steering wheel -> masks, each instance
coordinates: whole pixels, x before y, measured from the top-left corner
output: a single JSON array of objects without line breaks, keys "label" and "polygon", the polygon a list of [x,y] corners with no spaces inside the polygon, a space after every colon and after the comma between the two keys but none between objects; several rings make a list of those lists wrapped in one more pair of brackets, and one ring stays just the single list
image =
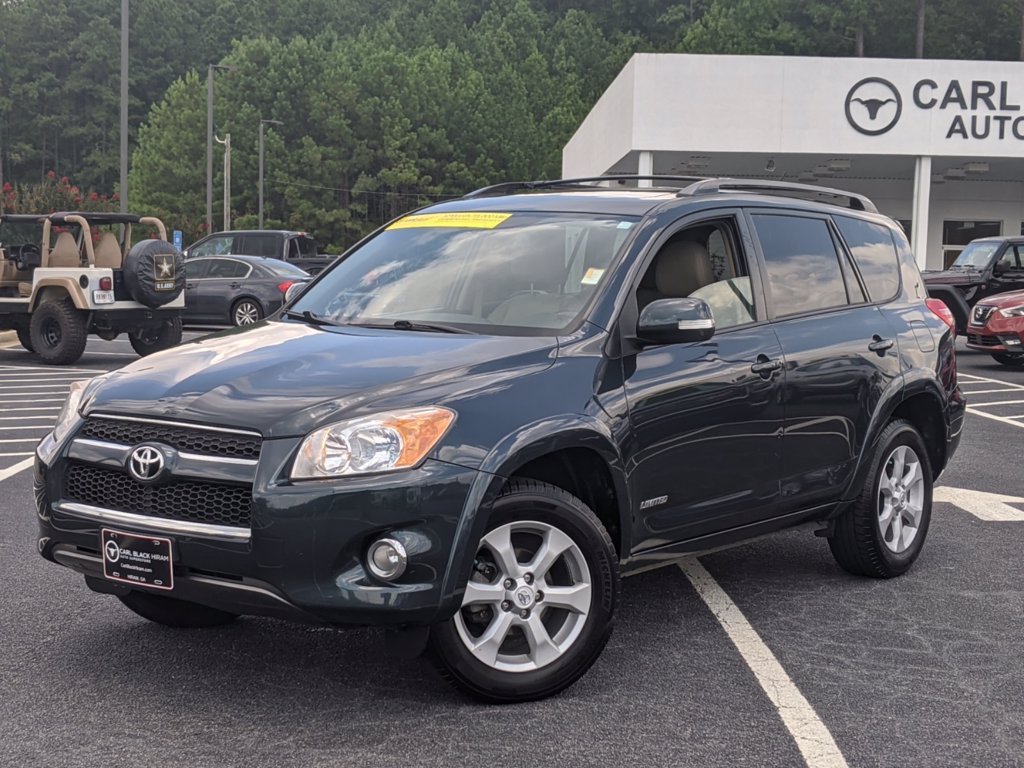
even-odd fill
[{"label": "steering wheel", "polygon": [[15,265],[18,271],[26,271],[31,268],[27,261],[27,257],[31,255],[40,255],[40,250],[38,246],[31,244],[27,244],[16,249],[12,248]]}]

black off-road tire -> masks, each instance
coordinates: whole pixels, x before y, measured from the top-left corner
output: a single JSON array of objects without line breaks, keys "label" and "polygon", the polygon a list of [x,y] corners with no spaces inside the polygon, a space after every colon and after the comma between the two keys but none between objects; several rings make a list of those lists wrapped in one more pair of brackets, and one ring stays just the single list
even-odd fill
[{"label": "black off-road tire", "polygon": [[35,350],[32,344],[30,332],[29,328],[24,327],[22,328],[17,328],[16,332],[18,340],[22,347],[29,352],[34,352]]},{"label": "black off-road tire", "polygon": [[[486,531],[490,532],[508,523],[535,521],[551,526],[571,538],[582,554],[590,574],[591,586],[591,605],[579,635],[560,657],[540,668],[527,671],[502,671],[488,665],[474,656],[460,637],[454,618],[431,627],[428,654],[443,678],[460,690],[487,703],[513,703],[542,699],[558,693],[573,684],[591,667],[606,645],[616,620],[620,597],[620,577],[616,552],[607,531],[595,514],[578,498],[555,486],[532,480],[512,480],[493,503]],[[537,602],[534,611],[544,604]]]},{"label": "black off-road tire", "polygon": [[1016,367],[1024,366],[1024,354],[1016,354],[994,353],[990,356],[997,362],[1005,366]]},{"label": "black off-road tire", "polygon": [[69,297],[56,301],[44,301],[35,308],[30,319],[29,338],[33,350],[46,364],[63,365],[73,363],[80,359],[85,350],[87,339],[87,318],[85,313],[75,308]]},{"label": "black off-road tire", "polygon": [[[833,535],[829,539],[830,549],[837,563],[851,574],[879,578],[891,578],[905,573],[917,558],[924,544],[931,518],[933,487],[933,475],[928,454],[920,433],[908,420],[896,419],[885,428],[872,454],[870,470],[860,495],[854,504],[837,519]],[[880,481],[888,459],[898,446],[907,446],[913,449],[921,465],[924,487],[922,516],[916,536],[905,552],[894,553],[883,540],[878,522],[879,514]]]},{"label": "black off-road tire", "polygon": [[160,595],[133,590],[126,595],[118,596],[121,602],[136,614],[150,621],[164,626],[178,628],[202,628],[218,626],[229,623],[237,618],[236,614],[206,606]]},{"label": "black off-road tire", "polygon": [[160,328],[149,331],[142,331],[139,335],[129,334],[130,344],[137,354],[144,356],[176,346],[182,342],[182,323],[179,316],[165,322]]}]

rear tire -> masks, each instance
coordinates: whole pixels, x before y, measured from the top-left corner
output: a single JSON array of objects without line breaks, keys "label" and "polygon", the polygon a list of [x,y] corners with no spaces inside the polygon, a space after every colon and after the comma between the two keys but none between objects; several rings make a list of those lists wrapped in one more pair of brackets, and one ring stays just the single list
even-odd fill
[{"label": "rear tire", "polygon": [[224,611],[203,605],[164,596],[136,591],[131,591],[127,594],[119,597],[120,601],[133,612],[150,621],[164,626],[178,628],[203,628],[224,625],[237,618],[237,614]]},{"label": "rear tire", "polygon": [[57,301],[45,301],[39,304],[33,312],[30,320],[29,339],[34,352],[47,364],[60,365],[73,363],[80,359],[85,349],[87,338],[86,314],[76,309],[70,299],[65,298]]},{"label": "rear tire", "polygon": [[442,676],[466,693],[489,703],[513,703],[547,698],[569,687],[589,669],[605,646],[615,622],[619,599],[619,573],[616,553],[606,529],[590,509],[577,498],[555,486],[531,480],[512,480],[493,504],[486,533],[478,546],[475,567],[459,610],[451,620],[431,627],[430,653]]},{"label": "rear tire", "polygon": [[990,356],[997,362],[1003,365],[1013,367],[1019,367],[1024,366],[1024,354],[1016,354],[994,353]]},{"label": "rear tire", "polygon": [[834,534],[828,539],[832,554],[841,567],[852,574],[880,578],[891,578],[905,573],[918,557],[926,537],[931,517],[933,478],[929,458],[920,434],[910,422],[898,418],[886,427],[873,453],[870,473],[856,502],[837,519]]},{"label": "rear tire", "polygon": [[257,322],[264,317],[264,313],[260,303],[252,299],[241,299],[232,306],[231,313],[231,317],[232,325],[237,327],[251,325]]},{"label": "rear tire", "polygon": [[31,353],[35,351],[34,347],[33,347],[29,328],[18,328],[16,330],[17,338],[24,349]]},{"label": "rear tire", "polygon": [[166,321],[158,329],[140,331],[138,335],[129,333],[130,344],[137,354],[144,356],[176,346],[182,342],[182,324],[180,316],[173,319]]}]

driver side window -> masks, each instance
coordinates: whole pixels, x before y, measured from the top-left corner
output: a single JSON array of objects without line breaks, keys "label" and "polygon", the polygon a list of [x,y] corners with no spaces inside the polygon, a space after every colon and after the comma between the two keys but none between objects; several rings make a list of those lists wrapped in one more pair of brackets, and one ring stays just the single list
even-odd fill
[{"label": "driver side window", "polygon": [[652,301],[668,298],[694,298],[704,300],[711,308],[717,329],[724,329],[754,322],[757,316],[751,283],[745,261],[739,248],[734,219],[729,218],[704,222],[679,231],[659,248],[640,283],[636,296],[639,312]]}]

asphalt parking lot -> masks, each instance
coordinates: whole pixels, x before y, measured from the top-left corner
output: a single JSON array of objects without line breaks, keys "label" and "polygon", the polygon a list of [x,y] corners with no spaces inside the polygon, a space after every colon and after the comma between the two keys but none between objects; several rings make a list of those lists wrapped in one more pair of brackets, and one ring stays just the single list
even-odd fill
[{"label": "asphalt parking lot", "polygon": [[19,347],[0,349],[0,741],[0,765],[29,766],[137,764],[197,766],[485,765],[858,766],[1024,766],[1024,472],[1024,371],[1005,368],[974,352],[960,355],[961,382],[970,399],[970,416],[961,448],[940,483],[933,522],[923,554],[908,576],[885,582],[853,578],[836,567],[824,541],[797,531],[625,580],[622,615],[605,654],[582,680],[560,697],[510,708],[478,706],[446,687],[423,660],[399,661],[384,656],[380,634],[372,630],[340,631],[253,618],[210,630],[170,630],[146,623],[110,597],[91,593],[78,576],[38,558],[31,492],[31,452],[58,412],[69,382],[124,365],[136,357],[126,342],[93,340],[75,368],[46,368]]}]

